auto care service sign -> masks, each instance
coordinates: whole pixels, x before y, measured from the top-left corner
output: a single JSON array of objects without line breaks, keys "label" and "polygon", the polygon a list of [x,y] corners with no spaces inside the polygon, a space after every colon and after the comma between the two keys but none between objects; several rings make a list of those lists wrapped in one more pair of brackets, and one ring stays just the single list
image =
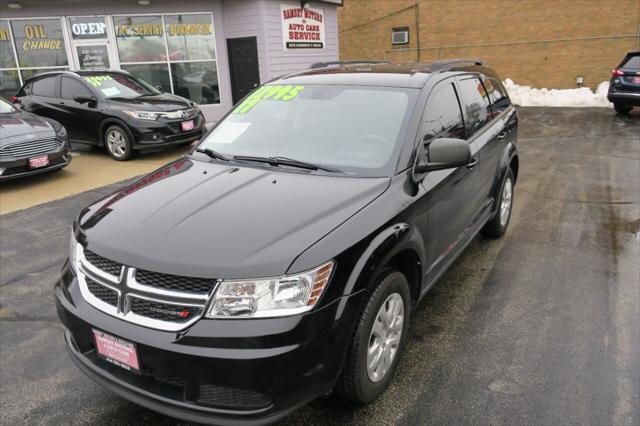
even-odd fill
[{"label": "auto care service sign", "polygon": [[281,4],[281,11],[283,42],[283,46],[285,50],[298,49],[324,49],[325,45],[325,35],[324,10],[308,7],[302,8],[294,4]]}]

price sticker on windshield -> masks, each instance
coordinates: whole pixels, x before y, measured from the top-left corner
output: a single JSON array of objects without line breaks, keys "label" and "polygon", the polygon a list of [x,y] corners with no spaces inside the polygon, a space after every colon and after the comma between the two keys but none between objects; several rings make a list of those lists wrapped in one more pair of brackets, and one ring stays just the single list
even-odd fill
[{"label": "price sticker on windshield", "polygon": [[264,100],[285,101],[289,101],[297,97],[300,92],[304,90],[304,86],[282,85],[266,85],[268,86],[263,86],[254,92],[234,109],[233,113],[239,114],[243,114],[249,111],[260,102]]},{"label": "price sticker on windshield", "polygon": [[87,82],[95,87],[100,87],[104,81],[113,80],[112,76],[106,75],[99,75],[97,76],[87,76],[83,78],[87,81]]}]

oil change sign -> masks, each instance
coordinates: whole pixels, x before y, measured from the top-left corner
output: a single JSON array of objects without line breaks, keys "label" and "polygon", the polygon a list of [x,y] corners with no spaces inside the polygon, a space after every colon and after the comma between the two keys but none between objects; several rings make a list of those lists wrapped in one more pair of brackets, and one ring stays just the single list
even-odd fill
[{"label": "oil change sign", "polygon": [[283,40],[283,46],[285,50],[300,49],[324,49],[325,45],[325,21],[324,10],[308,7],[301,8],[294,4],[281,4],[281,16]]}]

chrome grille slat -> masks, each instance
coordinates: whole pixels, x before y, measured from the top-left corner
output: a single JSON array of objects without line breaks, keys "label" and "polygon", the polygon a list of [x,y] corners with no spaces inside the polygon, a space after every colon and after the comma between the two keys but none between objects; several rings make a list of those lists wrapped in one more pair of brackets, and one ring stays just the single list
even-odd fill
[{"label": "chrome grille slat", "polygon": [[57,139],[38,139],[40,140],[23,141],[14,143],[1,148],[0,149],[0,158],[15,157],[27,157],[41,154],[45,154],[60,149],[64,145],[64,141]]},{"label": "chrome grille slat", "polygon": [[[166,275],[165,284],[178,279],[181,285],[187,285],[189,280],[196,280],[200,289],[209,288],[208,292],[200,293],[169,290],[160,286],[144,285],[136,282],[136,269],[110,260],[90,251],[79,248],[78,280],[83,297],[96,308],[108,314],[139,325],[169,331],[179,331],[191,325],[203,316],[212,290],[217,284],[217,280]],[[165,275],[145,270],[147,279],[160,279]],[[113,303],[114,292],[117,296],[117,303]]]}]

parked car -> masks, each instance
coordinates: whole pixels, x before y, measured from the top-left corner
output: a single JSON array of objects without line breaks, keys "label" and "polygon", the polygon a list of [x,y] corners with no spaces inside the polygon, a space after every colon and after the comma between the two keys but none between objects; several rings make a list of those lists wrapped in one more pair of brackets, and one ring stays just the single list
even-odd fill
[{"label": "parked car", "polygon": [[69,259],[55,288],[55,297],[72,361],[88,376],[131,401],[168,415],[191,421],[230,424],[273,422],[333,388],[350,401],[369,404],[381,394],[393,379],[407,335],[409,318],[421,299],[479,232],[491,237],[502,237],[509,223],[519,163],[516,147],[518,117],[496,72],[478,62],[451,61],[431,64],[362,64],[321,68],[282,77],[255,90],[217,124],[193,152],[81,211],[72,227]]},{"label": "parked car", "polygon": [[57,121],[41,117],[21,110],[4,99],[0,98],[0,177],[1,181],[63,168],[70,163],[72,158],[65,128]]},{"label": "parked car", "polygon": [[201,137],[205,120],[197,104],[181,97],[161,92],[143,80],[124,71],[60,71],[41,74],[27,80],[12,100],[20,104],[27,111],[58,120],[68,129],[70,141],[104,146],[115,160],[128,160],[137,150],[155,150],[164,147],[191,143]]},{"label": "parked car", "polygon": [[640,50],[629,52],[618,66],[612,72],[608,94],[608,100],[613,103],[616,111],[621,114],[627,114],[635,107],[640,105]]}]

